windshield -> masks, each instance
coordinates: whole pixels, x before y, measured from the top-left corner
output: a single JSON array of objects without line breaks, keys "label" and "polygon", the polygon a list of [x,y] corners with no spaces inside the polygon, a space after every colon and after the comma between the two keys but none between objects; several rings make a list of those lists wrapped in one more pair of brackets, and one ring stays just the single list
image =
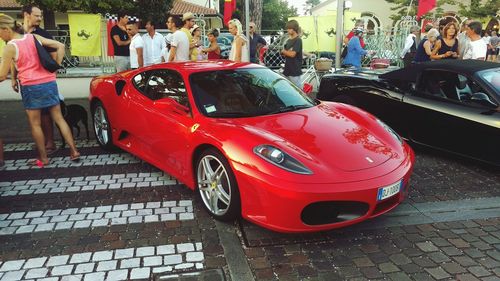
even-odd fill
[{"label": "windshield", "polygon": [[485,81],[494,89],[497,96],[500,96],[500,68],[494,68],[496,69],[492,69],[479,72],[478,75]]},{"label": "windshield", "polygon": [[239,69],[205,72],[195,73],[190,76],[190,82],[196,105],[200,112],[206,116],[211,117],[245,117],[266,115],[297,110],[314,106],[315,102],[305,95],[296,87],[286,79],[273,71],[266,68],[260,68],[256,69]]}]

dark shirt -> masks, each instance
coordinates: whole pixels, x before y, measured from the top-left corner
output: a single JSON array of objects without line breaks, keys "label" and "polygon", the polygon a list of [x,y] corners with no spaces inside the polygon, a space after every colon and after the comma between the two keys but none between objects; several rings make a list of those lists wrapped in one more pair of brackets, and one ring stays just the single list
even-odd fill
[{"label": "dark shirt", "polygon": [[128,34],[117,25],[116,25],[112,27],[110,34],[111,37],[114,50],[114,55],[117,56],[130,56],[129,44],[123,46],[119,46],[115,40],[113,39],[114,35],[118,35],[120,40],[123,41],[127,41],[129,38]]},{"label": "dark shirt", "polygon": [[296,56],[292,58],[292,57],[285,56],[285,65],[283,75],[288,76],[300,76],[302,73],[302,42],[301,38],[297,36],[296,38],[292,39],[288,39],[285,44],[284,49],[294,51],[296,52]]},{"label": "dark shirt", "polygon": [[424,45],[424,44],[427,40],[428,39],[423,39],[419,44],[417,51],[415,55],[414,62],[418,63],[421,62],[429,61],[431,60],[429,54],[428,56],[425,50]]},{"label": "dark shirt", "polygon": [[[35,27],[31,33],[32,34],[36,34],[42,37],[49,39],[53,39],[52,35],[42,28],[38,27]],[[57,50],[57,49],[52,48],[48,47],[44,47],[49,53],[58,51]]]},{"label": "dark shirt", "polygon": [[[458,41],[456,38],[453,46],[448,46],[445,42],[445,41],[441,39],[441,46],[438,52],[439,55],[446,54],[446,52],[450,51],[455,52],[457,53],[458,51]],[[451,57],[446,57],[442,59],[457,59],[456,57],[450,56]]]},{"label": "dark shirt", "polygon": [[254,33],[251,37],[249,47],[250,45],[250,59],[253,63],[252,59],[255,60],[256,60],[256,51],[258,43],[263,44],[261,45],[266,45],[267,43],[263,37],[258,34]]}]

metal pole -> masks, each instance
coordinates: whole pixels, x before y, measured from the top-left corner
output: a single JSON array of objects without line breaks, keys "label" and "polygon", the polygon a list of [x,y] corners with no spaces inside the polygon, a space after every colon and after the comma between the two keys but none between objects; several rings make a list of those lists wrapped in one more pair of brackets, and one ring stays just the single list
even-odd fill
[{"label": "metal pole", "polygon": [[[250,38],[249,27],[250,20],[249,5],[249,0],[245,0],[245,24],[246,36],[248,40],[248,45],[249,43]],[[250,51],[250,47],[248,47],[248,51]],[[250,55],[249,56],[250,58]]]},{"label": "metal pole", "polygon": [[336,70],[340,68],[340,63],[341,57],[340,59],[342,45],[343,41],[343,29],[344,7],[344,0],[337,0],[337,10],[336,31],[336,42],[335,63],[335,68]]}]

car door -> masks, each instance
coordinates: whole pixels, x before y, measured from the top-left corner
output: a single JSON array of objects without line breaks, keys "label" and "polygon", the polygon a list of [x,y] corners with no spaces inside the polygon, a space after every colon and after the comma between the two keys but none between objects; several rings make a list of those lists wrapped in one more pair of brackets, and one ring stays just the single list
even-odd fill
[{"label": "car door", "polygon": [[[498,127],[500,123],[500,114],[491,106],[487,106],[470,99],[474,91],[487,92],[480,85],[474,82],[472,78],[460,74],[442,70],[427,70],[422,73],[416,90],[413,95],[408,95],[403,98],[405,113],[408,117],[409,138],[413,141],[423,144],[475,158],[485,159],[493,162],[497,161],[498,153],[496,148],[500,142],[500,137],[498,133]],[[460,81],[467,81],[466,89],[460,89]]]},{"label": "car door", "polygon": [[187,152],[190,145],[191,128],[194,123],[190,109],[191,107],[183,78],[178,72],[168,69],[160,69],[158,70],[153,70],[148,80],[145,92],[146,96],[150,99],[152,104],[145,113],[146,118],[148,118],[149,122],[146,136],[150,155],[156,165],[172,173],[173,176],[184,176],[190,168],[188,162]]}]

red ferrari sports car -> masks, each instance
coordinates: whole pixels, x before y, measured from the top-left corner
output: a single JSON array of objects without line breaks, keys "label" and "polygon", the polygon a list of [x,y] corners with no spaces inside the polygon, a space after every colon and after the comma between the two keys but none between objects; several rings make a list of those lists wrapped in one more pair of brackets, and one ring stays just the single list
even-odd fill
[{"label": "red ferrari sports car", "polygon": [[282,76],[260,65],[222,61],[211,61],[162,64],[95,78],[90,83],[90,101],[95,131],[99,144],[106,149],[116,146],[137,156],[175,177],[188,187],[198,192],[208,212],[218,220],[232,220],[239,216],[266,228],[282,232],[310,232],[347,226],[382,214],[396,207],[407,194],[409,179],[414,162],[414,152],[393,130],[369,113],[345,104],[312,100]]}]

